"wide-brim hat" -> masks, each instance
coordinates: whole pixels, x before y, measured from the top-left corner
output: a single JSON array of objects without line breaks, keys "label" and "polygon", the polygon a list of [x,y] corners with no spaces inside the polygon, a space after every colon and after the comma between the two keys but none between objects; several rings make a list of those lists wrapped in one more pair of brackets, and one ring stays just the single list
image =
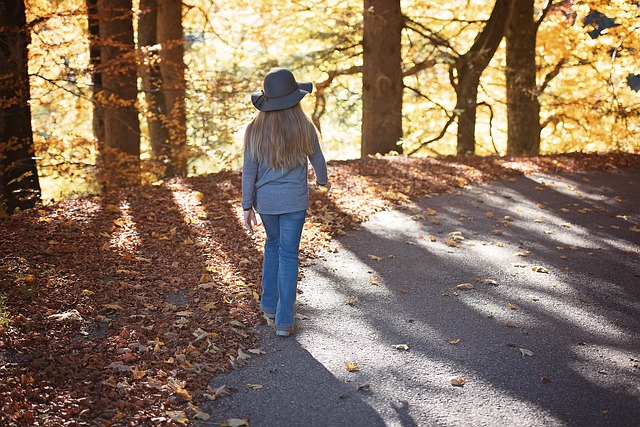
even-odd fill
[{"label": "wide-brim hat", "polygon": [[287,109],[299,103],[304,96],[312,92],[313,86],[311,82],[297,82],[293,74],[289,69],[282,68],[272,70],[266,74],[263,84],[263,90],[255,92],[251,95],[252,104],[260,111],[273,111]]}]

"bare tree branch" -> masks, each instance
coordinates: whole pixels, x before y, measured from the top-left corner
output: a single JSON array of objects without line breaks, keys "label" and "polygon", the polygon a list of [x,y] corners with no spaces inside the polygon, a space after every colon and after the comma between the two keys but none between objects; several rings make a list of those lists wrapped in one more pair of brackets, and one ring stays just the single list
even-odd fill
[{"label": "bare tree branch", "polygon": [[494,112],[492,106],[488,103],[484,101],[477,104],[479,106],[486,106],[489,110],[490,115],[489,120],[489,132],[491,141],[495,154],[499,154],[499,151],[496,145],[492,130],[493,126]]},{"label": "bare tree branch", "polygon": [[427,141],[423,142],[415,149],[408,153],[406,155],[410,156],[414,154],[418,151],[424,148],[428,145],[443,138],[444,137],[449,126],[453,123],[455,119],[455,115],[451,115],[448,120],[447,122],[439,134],[439,135]]},{"label": "bare tree branch", "polygon": [[535,22],[535,31],[537,32],[539,27],[546,16],[552,8],[554,5],[554,1],[552,0],[547,0],[546,4],[541,13],[541,15],[539,19]]}]

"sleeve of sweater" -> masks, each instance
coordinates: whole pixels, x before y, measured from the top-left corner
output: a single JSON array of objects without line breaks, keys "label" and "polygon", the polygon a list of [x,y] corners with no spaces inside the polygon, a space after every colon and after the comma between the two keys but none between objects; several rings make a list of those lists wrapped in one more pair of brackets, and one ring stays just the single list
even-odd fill
[{"label": "sleeve of sweater", "polygon": [[321,185],[327,184],[328,180],[328,175],[326,162],[318,140],[317,138],[314,142],[314,152],[309,158],[315,174],[317,183]]},{"label": "sleeve of sweater", "polygon": [[255,190],[256,178],[257,180],[258,163],[252,159],[248,149],[245,149],[243,162],[242,177],[242,206],[243,210],[247,210],[253,207],[253,198]]}]

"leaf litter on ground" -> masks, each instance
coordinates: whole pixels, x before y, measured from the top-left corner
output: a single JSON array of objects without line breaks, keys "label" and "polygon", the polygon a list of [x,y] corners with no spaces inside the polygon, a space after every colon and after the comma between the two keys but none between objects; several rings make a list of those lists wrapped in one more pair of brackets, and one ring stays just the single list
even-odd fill
[{"label": "leaf litter on ground", "polygon": [[[0,358],[6,360],[0,380],[1,424],[20,426],[89,423],[105,424],[125,418],[132,425],[182,424],[188,419],[205,417],[196,405],[202,401],[221,398],[233,391],[223,386],[213,390],[208,386],[214,375],[240,366],[258,345],[254,327],[264,321],[259,306],[261,258],[264,231],[260,226],[254,236],[247,236],[241,224],[241,174],[236,170],[182,179],[175,179],[104,195],[64,200],[36,209],[22,212],[0,222],[0,309]],[[503,157],[408,158],[401,156],[329,163],[329,173],[336,192],[311,191],[308,217],[301,245],[301,263],[326,251],[334,251],[331,238],[359,228],[361,223],[379,211],[410,206],[422,198],[497,179],[509,179],[526,172],[554,173],[609,169],[640,164],[638,154],[612,153],[600,155],[579,154],[515,158]],[[459,245],[464,237],[456,233],[444,239],[453,246]],[[439,213],[427,208],[424,213],[435,221]],[[503,217],[500,224],[510,224],[511,218]],[[248,424],[248,420],[235,419],[230,422]]]}]

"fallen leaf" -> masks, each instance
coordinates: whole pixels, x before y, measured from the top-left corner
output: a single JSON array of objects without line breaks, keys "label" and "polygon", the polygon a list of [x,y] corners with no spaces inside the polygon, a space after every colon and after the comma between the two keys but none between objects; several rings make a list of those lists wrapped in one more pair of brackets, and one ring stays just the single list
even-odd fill
[{"label": "fallen leaf", "polygon": [[464,290],[469,290],[474,289],[474,285],[470,283],[464,283],[456,286],[457,289]]},{"label": "fallen leaf", "polygon": [[458,343],[462,340],[459,338],[455,339],[452,339],[448,340],[449,343],[453,345],[459,344]]},{"label": "fallen leaf", "polygon": [[356,296],[350,296],[346,303],[347,304],[353,306],[358,301],[358,297]]},{"label": "fallen leaf", "polygon": [[227,389],[226,385],[223,385],[219,387],[214,389],[210,387],[208,389],[208,393],[204,393],[203,396],[209,400],[216,400],[216,399],[230,395],[230,391]]},{"label": "fallen leaf", "polygon": [[263,385],[259,384],[246,384],[246,387],[254,390],[258,390],[263,388]]},{"label": "fallen leaf", "polygon": [[198,410],[197,410],[194,416],[195,419],[200,419],[198,420],[206,421],[210,419],[210,415],[202,411]]},{"label": "fallen leaf", "polygon": [[449,378],[450,385],[462,387],[465,383],[466,385],[466,380],[458,376],[457,376]]},{"label": "fallen leaf", "polygon": [[345,363],[346,369],[348,372],[352,372],[359,371],[360,369],[359,365],[357,363],[353,363],[349,361],[346,361]]},{"label": "fallen leaf", "polygon": [[369,254],[368,257],[373,260],[378,261],[382,260],[382,257],[375,255]]},{"label": "fallen leaf", "polygon": [[535,266],[531,267],[531,270],[535,272],[542,273],[549,273],[549,270],[541,266]]},{"label": "fallen leaf", "polygon": [[407,344],[397,344],[392,346],[394,349],[399,350],[408,351],[410,348],[411,347]]},{"label": "fallen leaf", "polygon": [[530,350],[522,348],[519,348],[519,349],[521,352],[523,357],[526,356],[532,356],[535,354]]},{"label": "fallen leaf", "polygon": [[461,232],[457,231],[449,233],[446,238],[445,236],[444,243],[447,245],[453,247],[459,247],[461,242],[465,240],[465,238],[462,234]]},{"label": "fallen leaf", "polygon": [[508,308],[512,310],[516,310],[518,308],[515,304],[509,303],[508,304]]},{"label": "fallen leaf", "polygon": [[184,412],[180,411],[167,411],[165,414],[172,422],[185,425],[188,424],[189,421]]}]

